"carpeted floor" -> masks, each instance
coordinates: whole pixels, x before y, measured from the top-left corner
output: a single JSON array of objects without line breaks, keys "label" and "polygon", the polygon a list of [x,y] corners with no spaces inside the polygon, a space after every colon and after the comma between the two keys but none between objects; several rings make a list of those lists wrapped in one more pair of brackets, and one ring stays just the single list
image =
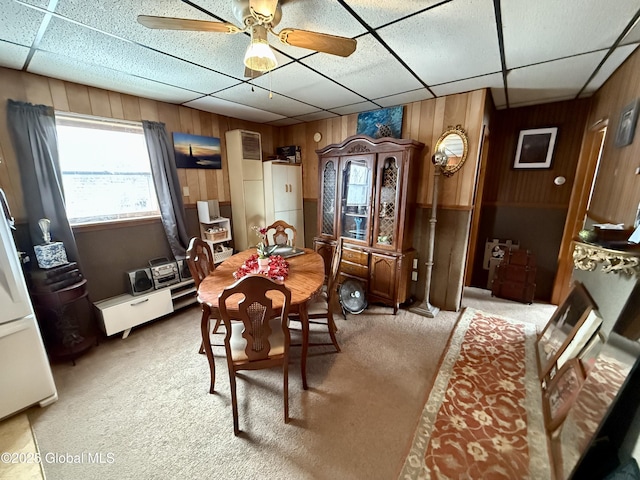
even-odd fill
[{"label": "carpeted floor", "polygon": [[[280,370],[249,372],[238,383],[241,436],[233,437],[228,375],[220,347],[215,348],[217,372],[216,395],[208,395],[208,369],[205,357],[197,353],[199,342],[199,310],[195,307],[134,330],[128,339],[111,338],[79,359],[77,365],[55,365],[54,372],[60,400],[46,409],[32,408],[29,415],[42,456],[50,452],[81,457],[81,463],[55,462],[43,465],[47,480],[209,478],[232,479],[261,478],[296,479],[386,479],[397,478],[443,351],[460,313],[441,311],[435,319],[425,319],[402,309],[395,317],[390,308],[370,307],[365,314],[337,320],[342,353],[334,354],[328,346],[315,348],[308,362],[309,391],[302,391],[299,370],[299,349],[293,348],[290,375],[290,424],[283,423],[282,383]],[[556,308],[550,305],[525,305],[491,297],[489,291],[466,288],[463,304],[520,321],[528,321],[541,328]]]}]

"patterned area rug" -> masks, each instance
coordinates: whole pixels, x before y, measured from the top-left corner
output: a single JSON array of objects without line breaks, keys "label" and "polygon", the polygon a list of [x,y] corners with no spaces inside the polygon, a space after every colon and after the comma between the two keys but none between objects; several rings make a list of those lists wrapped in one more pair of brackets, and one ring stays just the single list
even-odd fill
[{"label": "patterned area rug", "polygon": [[537,377],[537,364],[535,348],[536,328],[534,324],[520,323],[476,310],[467,308],[461,316],[450,340],[450,344],[443,358],[441,367],[420,418],[418,426],[399,478],[403,479],[551,479],[550,463],[542,410],[540,382]]}]

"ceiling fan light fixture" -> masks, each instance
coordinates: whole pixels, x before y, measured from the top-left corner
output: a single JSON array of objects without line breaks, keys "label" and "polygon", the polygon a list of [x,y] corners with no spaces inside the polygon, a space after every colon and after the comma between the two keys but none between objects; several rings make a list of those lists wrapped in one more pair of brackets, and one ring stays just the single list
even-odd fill
[{"label": "ceiling fan light fixture", "polygon": [[246,67],[256,71],[265,72],[274,69],[277,65],[276,57],[267,40],[267,30],[265,26],[259,24],[251,26],[251,41],[246,51],[244,58],[244,63]]}]

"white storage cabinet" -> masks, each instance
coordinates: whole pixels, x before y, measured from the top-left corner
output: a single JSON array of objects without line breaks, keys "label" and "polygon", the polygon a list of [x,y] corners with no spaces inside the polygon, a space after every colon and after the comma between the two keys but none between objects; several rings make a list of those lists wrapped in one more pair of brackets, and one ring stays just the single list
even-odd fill
[{"label": "white storage cabinet", "polygon": [[231,173],[229,176],[233,225],[233,232],[234,244],[237,251],[242,251],[257,244],[259,240],[251,228],[255,226],[266,227],[265,216],[263,179],[261,137],[259,133],[242,130],[232,130],[225,133],[228,165]]},{"label": "white storage cabinet", "polygon": [[137,296],[126,294],[113,297],[94,303],[99,313],[100,324],[107,337],[122,332],[124,339],[128,336],[132,328],[171,313],[178,309],[196,302],[194,279],[188,279],[179,283]]},{"label": "white storage cabinet", "polygon": [[282,220],[296,228],[296,247],[304,247],[304,225],[302,183],[302,165],[284,162],[270,161],[263,163],[265,210],[266,225],[270,225],[277,220]]}]

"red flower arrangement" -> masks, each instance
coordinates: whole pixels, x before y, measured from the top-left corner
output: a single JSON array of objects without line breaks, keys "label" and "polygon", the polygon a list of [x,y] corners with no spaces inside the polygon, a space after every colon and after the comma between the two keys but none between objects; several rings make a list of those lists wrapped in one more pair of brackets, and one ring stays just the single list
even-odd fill
[{"label": "red flower arrangement", "polygon": [[233,275],[236,280],[250,274],[263,274],[274,280],[284,281],[288,277],[289,269],[289,264],[281,255],[273,255],[269,257],[269,263],[268,270],[263,271],[258,267],[258,254],[253,254],[245,261],[243,265],[239,267]]}]

